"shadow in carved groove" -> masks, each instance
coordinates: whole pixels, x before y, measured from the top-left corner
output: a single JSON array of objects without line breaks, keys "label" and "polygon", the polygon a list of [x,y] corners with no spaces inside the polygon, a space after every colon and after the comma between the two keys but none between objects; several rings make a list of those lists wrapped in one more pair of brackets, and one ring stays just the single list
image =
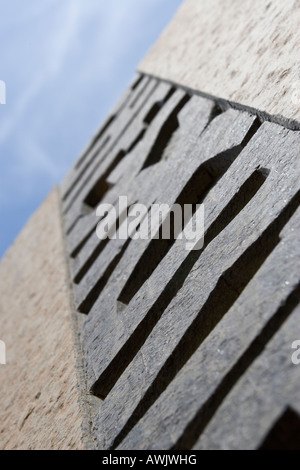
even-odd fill
[{"label": "shadow in carved groove", "polygon": [[[163,100],[154,103],[152,107],[145,117],[143,121],[145,125],[127,149],[123,149],[119,151],[105,172],[104,172],[86,197],[82,204],[82,212],[71,225],[67,230],[67,234],[70,234],[75,227],[79,219],[87,212],[94,209],[101,201],[112,186],[107,182],[107,178],[116,168],[123,158],[132,152],[139,142],[143,140],[145,134],[148,127],[161,109],[165,105],[175,92],[175,88],[171,87],[169,91],[166,95]],[[67,213],[70,208],[80,193],[82,186],[77,191],[64,209],[64,213]],[[174,112],[178,113],[183,106],[188,101],[189,97],[184,97],[180,103],[167,121],[171,120],[172,122]],[[172,135],[166,137],[166,142],[167,144]],[[163,155],[164,148],[163,146],[159,150]]]},{"label": "shadow in carved groove", "polygon": [[106,181],[108,177],[115,169],[120,162],[126,154],[131,152],[143,138],[147,129],[143,128],[127,150],[120,150],[107,169],[104,173],[95,184],[89,193],[84,200],[84,204],[88,206],[93,209],[98,205],[112,185],[111,185]]},{"label": "shadow in carved groove", "polygon": [[[109,139],[110,144],[106,150],[102,153],[104,146],[104,142],[98,142],[99,138],[93,143],[91,144],[87,154],[89,157],[80,170],[78,170],[76,177],[62,198],[66,203],[64,210],[64,214],[68,211],[80,193],[86,186],[91,175],[91,173],[83,180],[84,175],[94,162],[98,158],[98,164],[105,160],[111,151],[113,151],[117,143],[146,103],[151,97],[158,85],[157,81],[147,79],[143,87],[143,100],[136,109],[132,112],[125,125],[120,127],[114,138],[112,140],[111,135],[107,136],[105,140]],[[121,106],[120,110],[116,112],[117,116],[123,107]],[[71,194],[76,190],[77,191],[71,198]],[[79,188],[75,190],[80,182],[81,183]],[[147,88],[151,88],[150,89],[146,94]],[[129,109],[128,104],[126,109]],[[66,201],[70,199],[68,203]],[[112,122],[116,119],[114,118]],[[106,147],[107,141],[105,145]]]},{"label": "shadow in carved groove", "polygon": [[[175,88],[171,87],[167,94],[162,100],[155,102],[143,120],[145,127],[140,132],[137,137],[127,150],[122,150],[118,152],[118,156],[122,155],[122,159],[128,152],[129,154],[143,137],[146,130],[160,110],[168,101],[175,92]],[[86,166],[71,187],[63,199],[65,200],[71,192],[73,192],[76,186],[80,181],[84,173],[94,160],[104,148],[104,143],[95,149],[91,157]],[[88,184],[88,180],[85,180],[80,186],[70,200],[64,209],[64,213],[67,213],[86,184]],[[147,95],[147,97],[132,118],[130,119],[120,135],[124,134],[128,128],[131,122],[138,113],[143,107],[151,95]],[[102,162],[106,158],[110,151],[113,151],[113,148],[119,139],[117,138],[114,144],[111,145],[109,150],[105,153],[101,159]],[[94,187],[92,191],[97,191],[103,180],[102,177]],[[117,166],[121,159],[115,159],[110,172]],[[157,82],[153,82],[154,88],[158,86]],[[145,88],[150,84],[149,80]],[[180,111],[180,105],[177,110]],[[98,203],[94,203],[95,206]],[[107,177],[109,173],[105,176]],[[154,92],[153,88],[152,92]]]},{"label": "shadow in carved groove", "polygon": [[300,450],[300,416],[292,408],[288,407],[280,417],[269,432],[261,445],[258,450]]},{"label": "shadow in carved groove", "polygon": [[267,344],[278,331],[297,306],[299,303],[300,287],[299,284],[288,297],[285,302],[276,312],[267,323],[261,332],[249,346],[248,348],[224,378],[213,394],[201,408],[193,420],[189,423],[181,437],[173,447],[173,449],[191,449],[204,431],[218,409],[234,386],[255,360],[260,356]]},{"label": "shadow in carved groove", "polygon": [[[202,164],[188,182],[177,199],[175,204],[179,204],[183,210],[184,204],[190,204],[194,206],[194,212],[197,204],[202,203],[206,196],[219,180],[223,176],[240,153],[253,135],[253,130],[257,130],[259,121],[256,120],[246,136],[242,144],[215,156]],[[176,233],[175,236],[169,240],[159,239],[153,239],[138,262],[126,283],[119,296],[118,301],[126,305],[128,305],[132,299],[146,281],[151,275],[162,260],[167,254],[175,241]],[[243,191],[245,193],[243,197],[245,204],[250,200],[263,183],[266,178],[261,170],[254,173],[247,182],[245,189],[238,194],[240,198]],[[167,218],[165,223],[169,224],[171,218]]]},{"label": "shadow in carved groove", "polygon": [[161,128],[159,134],[146,159],[141,169],[141,171],[146,168],[159,162],[163,155],[166,147],[175,131],[179,128],[178,114],[184,106],[190,99],[190,96],[186,94],[180,101]]},{"label": "shadow in carved groove", "polygon": [[[78,311],[85,314],[88,314],[100,295],[102,291],[106,285],[110,277],[118,264],[122,258],[126,250],[132,239],[130,236],[126,241],[119,253],[114,257],[106,268],[104,273],[92,288],[86,297],[84,301],[78,306]],[[137,227],[137,231],[140,227],[140,223]]]},{"label": "shadow in carved groove", "polygon": [[91,268],[94,263],[100,254],[104,249],[109,242],[111,238],[116,232],[118,228],[120,220],[124,214],[124,212],[130,210],[130,205],[128,209],[118,214],[116,222],[112,227],[110,231],[105,239],[100,240],[96,247],[74,277],[73,280],[75,284],[79,284]]},{"label": "shadow in carved groove", "polygon": [[[106,120],[84,153],[75,164],[75,168],[78,169],[82,164],[85,160],[92,148],[100,139],[103,135],[108,129],[112,123],[116,118],[117,114],[113,114]],[[140,74],[131,86],[129,90],[134,91],[138,86],[142,80],[144,75]],[[129,100],[131,95],[129,93],[129,95],[124,102],[120,107],[117,112],[118,114],[123,109]],[[109,135],[107,139],[110,139]]]},{"label": "shadow in carved groove", "polygon": [[[128,433],[155,402],[202,343],[213,330],[236,301],[251,280],[275,248],[280,243],[280,233],[300,205],[300,192],[299,190],[281,213],[268,227],[263,233],[240,257],[232,266],[223,273],[214,289],[190,326],[186,331],[181,340],[163,366],[133,413],[125,426],[115,440],[113,447],[117,447]],[[299,285],[288,302],[288,308],[275,317],[274,323],[278,322],[280,326],[286,317],[299,302]],[[217,407],[213,402],[204,408],[205,412],[196,423],[201,428],[206,422],[205,416],[209,415],[210,419],[218,407],[221,394],[214,394],[212,400],[217,400]],[[226,390],[226,394],[231,390],[232,379],[235,383],[235,377],[240,377],[234,368],[233,378],[230,373],[225,379],[226,388],[223,384],[221,390]],[[181,440],[176,448],[187,448]],[[274,324],[265,334],[273,333]],[[262,339],[260,339],[257,348],[261,345]],[[190,439],[192,434],[187,433]],[[293,304],[290,310],[290,303]],[[243,360],[243,364],[247,362]]]},{"label": "shadow in carved groove", "polygon": [[140,349],[155,326],[163,313],[172,300],[183,285],[192,268],[199,258],[204,249],[208,246],[241,211],[255,195],[263,184],[268,174],[268,170],[264,169],[257,169],[241,187],[237,193],[219,215],[215,221],[208,230],[205,237],[205,244],[203,250],[199,250],[191,251],[183,262],[162,293],[150,309],[145,317],[119,352],[98,379],[92,390],[94,394],[102,398],[105,398],[120,376]]},{"label": "shadow in carved groove", "polygon": [[[106,170],[95,184],[82,203],[82,209],[81,213],[78,218],[82,217],[86,211],[85,206],[90,210],[94,209],[99,203],[106,193],[110,188],[110,186],[106,180],[108,177],[110,175],[127,153],[131,152],[138,143],[143,139],[146,130],[147,129],[143,128],[131,144],[127,150],[121,149],[113,159],[111,163]],[[82,190],[82,185],[71,199],[68,204],[64,210],[66,214]],[[67,233],[70,233],[74,224],[74,222],[70,228],[69,226]]]}]

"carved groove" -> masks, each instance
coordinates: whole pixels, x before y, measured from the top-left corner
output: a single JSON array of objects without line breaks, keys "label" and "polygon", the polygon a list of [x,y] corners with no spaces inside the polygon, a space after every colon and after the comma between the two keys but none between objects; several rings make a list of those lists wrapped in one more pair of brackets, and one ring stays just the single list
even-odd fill
[{"label": "carved groove", "polygon": [[105,272],[89,293],[84,301],[80,305],[78,308],[78,311],[85,314],[88,314],[100,295],[105,286],[114,270],[123,256],[131,240],[132,239],[128,238],[121,250],[119,254],[113,259],[105,271]]},{"label": "carved groove", "polygon": [[[87,177],[82,181],[85,174],[97,157],[99,160],[99,164],[103,162],[106,159],[110,152],[112,152],[133,121],[141,110],[146,104],[151,97],[158,85],[158,82],[155,80],[151,80],[146,83],[145,91],[150,85],[150,89],[137,109],[133,113],[131,117],[127,122],[124,127],[119,132],[105,153],[100,157],[99,150],[97,143],[93,145],[90,151],[91,155],[89,159],[74,180],[72,184],[67,191],[64,196],[64,201],[66,201],[76,189],[78,184],[81,183],[79,188],[76,192],[77,196],[85,188],[91,175]],[[64,214],[70,209],[76,198],[72,197],[72,203],[69,202],[67,206],[64,210]]]},{"label": "carved groove", "polygon": [[[156,377],[123,429],[116,438],[112,448],[116,448],[135,425],[155,402],[186,363],[228,311],[234,304],[247,285],[281,240],[279,234],[299,206],[300,200],[300,190],[282,212],[275,221],[273,221],[265,231],[240,257],[220,278],[205,304],[191,325],[185,333],[181,340]],[[299,302],[299,289],[297,291],[297,302]],[[212,406],[210,402],[210,411]]]},{"label": "carved groove", "polygon": [[288,451],[295,450],[300,450],[300,416],[292,408],[288,407],[273,427],[265,438],[259,449],[263,451],[272,450]]},{"label": "carved groove", "polygon": [[148,87],[151,82],[151,78],[149,76],[145,81],[145,83],[143,87],[141,89],[129,104],[129,108],[134,108],[137,104],[138,102],[144,94],[145,91]]},{"label": "carved groove", "polygon": [[267,323],[261,332],[251,344],[224,378],[213,394],[203,406],[192,421],[187,427],[181,437],[172,449],[191,449],[199,438],[226,397],[237,382],[249,368],[254,361],[259,357],[268,343],[279,330],[280,328],[292,313],[299,303],[300,291],[299,284],[294,291],[289,296],[284,303]]},{"label": "carved groove", "polygon": [[[188,361],[209,352],[212,334],[217,337],[222,319],[231,328],[232,315],[250,295],[257,279],[265,274],[268,280],[259,293],[260,297],[271,283],[284,282],[284,273],[293,265],[288,251],[296,239],[285,227],[299,207],[300,199],[297,183],[297,133],[272,122],[260,122],[272,119],[255,110],[198,92],[147,75],[139,74],[75,164],[64,184],[62,198],[64,223],[76,299],[80,304],[76,311],[86,315],[82,328],[81,340],[87,363],[86,376],[93,396],[106,400],[90,421],[94,429],[92,438],[98,446],[112,449],[137,444],[143,446],[164,431],[171,413],[166,411],[166,424],[158,411],[168,407],[168,400],[178,384],[180,388],[169,404],[178,410],[185,399],[185,379],[192,369]],[[201,436],[211,422],[218,427],[224,412],[223,404],[231,410],[232,391],[236,399],[242,377],[253,372],[251,367],[258,357],[270,353],[264,349],[299,305],[300,281],[299,276],[288,289],[276,291],[279,309],[268,310],[256,337],[235,333],[241,344],[241,349],[236,356],[222,357],[226,367],[217,379],[207,385],[212,393],[203,392],[199,401],[195,393],[187,396],[195,413],[187,409],[175,417],[180,424],[175,437],[170,434],[164,442],[175,443],[172,450],[192,449],[203,442]],[[175,250],[174,216],[170,213],[158,229],[159,236],[145,243],[143,252],[130,245],[131,238],[113,243],[111,236],[119,230],[123,219],[119,214],[109,236],[104,241],[96,238],[97,219],[92,214],[99,203],[111,201],[128,186],[130,201],[148,199],[180,205],[183,215],[185,203],[193,206],[192,217],[198,205],[205,203],[206,222],[203,248],[187,252],[179,243]],[[289,405],[289,389],[282,388],[282,414],[267,435],[259,437],[259,450],[299,450],[300,430],[299,415]],[[236,136],[246,134],[242,143],[215,156],[212,149],[230,147],[229,142],[240,142]],[[181,165],[193,165],[190,179],[180,177]],[[153,422],[158,425],[145,439],[137,435]],[[121,270],[131,253],[136,263],[132,269]],[[170,226],[171,238],[166,240],[161,237],[164,224]],[[291,377],[291,387],[297,375],[292,367],[281,376]],[[290,225],[292,232],[298,230],[299,216],[298,212]],[[259,213],[261,204],[270,224],[261,232],[266,224]],[[200,388],[204,381],[200,370],[194,378]],[[214,366],[207,357],[205,377]],[[209,271],[209,279],[202,283],[203,267]],[[261,268],[280,242],[280,247],[259,273]],[[236,240],[235,227],[239,227],[237,237],[246,234],[246,240]],[[104,300],[108,317],[103,317],[102,300]],[[277,216],[280,196],[284,207]],[[163,109],[172,96],[171,108]],[[165,168],[170,172],[164,180],[162,173]],[[241,224],[250,222],[248,228],[242,231]],[[180,112],[192,97],[191,106]],[[132,391],[132,397],[125,396],[124,390]],[[162,181],[167,186],[166,191],[158,185]],[[214,156],[201,163],[208,153]],[[259,406],[263,414],[265,405],[263,401]],[[182,229],[191,220],[184,219]],[[226,426],[216,432],[226,433]],[[188,412],[190,421],[184,421]],[[204,438],[212,439],[209,432]],[[258,277],[248,286],[259,271]],[[284,227],[283,239],[279,238]]]},{"label": "carved groove", "polygon": [[[250,141],[249,136],[253,136],[253,129],[257,130],[257,121],[255,121],[241,145],[217,155],[201,165],[188,182],[175,202],[183,208],[185,203],[194,205],[193,215],[195,212],[195,204],[201,204],[209,192],[226,172],[245,146]],[[128,305],[132,299],[142,286],[155,270],[160,262],[167,254],[175,242],[175,238],[169,240],[157,239],[152,240],[135,267],[119,296],[118,301],[126,305]],[[250,188],[256,188],[255,184],[250,180]],[[255,175],[263,177],[260,172]],[[165,223],[167,224],[169,220],[168,218]],[[188,223],[188,219],[184,222]]]},{"label": "carved groove", "polygon": [[[113,122],[115,121],[117,114],[113,114],[107,119],[106,120],[101,128],[84,153],[78,161],[76,162],[75,167],[76,169],[80,168],[80,167],[85,160],[94,145],[100,140],[103,135],[108,129]],[[134,82],[131,87],[131,91],[134,91],[138,86],[144,77],[141,73]],[[122,104],[118,110],[118,114],[125,107],[127,103],[130,98],[130,94]],[[109,135],[104,142],[103,147],[104,147],[110,139]],[[66,194],[63,198],[64,201],[67,196]],[[101,151],[102,148],[98,150]]]},{"label": "carved groove", "polygon": [[[117,231],[119,227],[120,218],[125,215],[122,213],[117,215],[116,222],[114,227],[112,227],[106,239],[100,240],[95,248],[78,272],[74,278],[74,283],[79,284],[90,269],[100,254],[112,238],[112,237]],[[131,206],[126,209],[127,216]],[[101,219],[97,222],[99,223]],[[95,235],[96,238],[96,232]]]},{"label": "carved groove", "polygon": [[205,247],[201,250],[191,251],[178,270],[170,281],[166,288],[158,298],[143,320],[115,358],[93,386],[92,392],[103,400],[106,397],[111,389],[138,352],[159,320],[162,314],[183,285],[185,280],[196,262],[204,250],[212,242],[252,199],[263,184],[268,174],[268,170],[262,169],[257,169],[248,179],[220,214],[208,230],[205,236]]},{"label": "carved groove", "polygon": [[160,110],[163,106],[172,96],[175,92],[177,90],[173,87],[172,86],[170,90],[164,99],[162,101],[156,102],[154,104],[144,119],[144,123],[148,125],[152,124],[151,123],[157,115]]},{"label": "carved groove", "polygon": [[191,96],[185,95],[170,115],[169,117],[162,127],[156,140],[150,152],[145,161],[141,171],[146,168],[159,162],[167,145],[175,131],[179,128],[179,123],[177,117],[179,112],[189,100]]}]

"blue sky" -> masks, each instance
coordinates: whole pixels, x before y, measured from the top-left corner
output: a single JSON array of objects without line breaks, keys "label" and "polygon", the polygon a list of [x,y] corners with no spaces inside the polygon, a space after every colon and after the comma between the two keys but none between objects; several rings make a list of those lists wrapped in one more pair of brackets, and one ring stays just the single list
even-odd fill
[{"label": "blue sky", "polygon": [[0,258],[6,251],[28,219],[55,185],[60,182],[72,164],[79,155],[130,81],[139,62],[177,10],[183,0],[0,0],[0,79],[6,83],[6,104],[0,106]]}]

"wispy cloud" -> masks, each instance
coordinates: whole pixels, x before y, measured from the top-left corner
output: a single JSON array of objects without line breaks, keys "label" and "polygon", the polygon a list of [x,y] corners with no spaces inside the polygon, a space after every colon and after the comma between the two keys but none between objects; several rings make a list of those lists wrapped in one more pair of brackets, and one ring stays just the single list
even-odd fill
[{"label": "wispy cloud", "polygon": [[[0,0],[0,79],[5,80],[7,87],[7,104],[0,107],[0,214],[8,214],[11,207],[17,208],[28,218],[33,207],[37,205],[55,183],[59,182],[67,168],[80,152],[108,112],[131,77],[137,64],[181,2],[181,0],[68,0],[44,0],[40,2],[33,0]],[[6,219],[5,230],[5,241],[13,238],[16,224]],[[0,243],[0,257],[4,250],[6,242]]]},{"label": "wispy cloud", "polygon": [[20,120],[24,117],[29,106],[38,96],[42,91],[44,86],[59,73],[69,50],[72,45],[72,41],[76,33],[78,27],[80,10],[78,2],[69,2],[62,5],[57,10],[51,29],[55,31],[55,35],[51,35],[51,39],[48,43],[44,51],[45,59],[37,75],[34,74],[27,87],[23,91],[21,96],[14,100],[14,105],[7,118],[3,122],[0,135],[0,145],[5,141],[19,124]]}]

